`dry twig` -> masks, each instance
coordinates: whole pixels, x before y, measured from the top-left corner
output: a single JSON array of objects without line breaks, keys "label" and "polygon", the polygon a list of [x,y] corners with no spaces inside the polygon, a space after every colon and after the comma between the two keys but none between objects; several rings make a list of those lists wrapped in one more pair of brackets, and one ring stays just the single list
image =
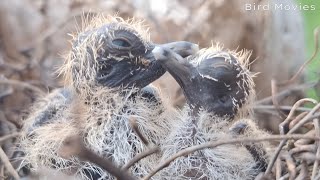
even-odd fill
[{"label": "dry twig", "polygon": [[[294,93],[306,90],[307,89],[313,88],[316,84],[316,82],[309,82],[304,84],[298,85],[296,85],[292,87],[286,89],[278,93],[273,97],[276,98],[278,102]],[[271,96],[263,99],[259,100],[254,103],[255,105],[268,104],[272,103],[272,96]]]},{"label": "dry twig", "polygon": [[16,86],[31,90],[41,95],[44,95],[45,94],[44,91],[39,88],[28,83],[23,82],[15,80],[0,80],[0,84],[7,84]]},{"label": "dry twig", "polygon": [[[304,118],[300,121],[291,129],[289,131],[287,134],[288,135],[293,133],[297,130],[304,124],[309,121],[312,120],[320,115],[320,114],[315,114],[319,109],[320,108],[320,104],[317,104]],[[267,169],[265,173],[266,174],[270,173],[273,166],[275,162],[278,157],[281,150],[285,144],[286,144],[287,140],[282,140],[278,146],[269,164],[268,165]],[[316,115],[318,116],[315,116]]]},{"label": "dry twig", "polygon": [[1,160],[9,173],[11,174],[14,179],[19,180],[20,178],[17,172],[13,167],[9,160],[9,159],[1,147],[0,148],[0,156]]},{"label": "dry twig", "polygon": [[287,116],[287,115],[283,113],[284,112],[280,110],[279,106],[280,106],[278,101],[276,97],[274,96],[276,95],[278,90],[276,81],[277,80],[273,79],[271,81],[271,90],[272,96],[271,94],[272,100],[272,102],[279,115],[281,118],[282,119]]},{"label": "dry twig", "polygon": [[309,139],[320,140],[320,138],[319,137],[300,135],[273,135],[268,137],[254,138],[243,138],[229,139],[210,142],[204,143],[200,145],[192,146],[178,152],[158,165],[154,170],[145,177],[144,176],[143,180],[148,180],[158,172],[169,165],[171,162],[180,157],[185,156],[194,152],[208,148],[214,148],[223,145],[227,144],[244,143],[251,143],[263,141],[267,141],[287,139]]},{"label": "dry twig", "polygon": [[79,137],[70,137],[69,139],[65,141],[64,145],[59,151],[61,156],[64,157],[76,156],[83,160],[91,162],[99,166],[118,179],[125,180],[134,180],[136,179],[129,174],[113,164],[110,160],[102,158],[90,150],[85,147],[82,141]]},{"label": "dry twig", "polygon": [[[317,118],[313,120],[314,122],[315,131],[316,131],[315,135],[318,137],[320,137],[320,126],[319,119]],[[319,161],[316,160],[314,163],[312,173],[311,179],[315,179],[316,176],[318,171]],[[320,141],[316,141],[316,143],[315,143],[317,147],[316,156],[316,158],[320,158]]]},{"label": "dry twig", "polygon": [[0,144],[1,144],[5,141],[9,139],[14,138],[22,135],[21,134],[20,132],[14,132],[5,136],[0,137]]},{"label": "dry twig", "polygon": [[132,116],[129,118],[129,124],[133,130],[134,132],[147,147],[149,144],[148,140],[146,139],[139,129],[138,126],[136,119]]},{"label": "dry twig", "polygon": [[123,170],[127,171],[129,168],[142,159],[148,156],[158,152],[160,151],[160,148],[157,146],[155,146],[150,148],[146,151],[142,152],[138,154],[134,157],[122,167],[122,171]]}]

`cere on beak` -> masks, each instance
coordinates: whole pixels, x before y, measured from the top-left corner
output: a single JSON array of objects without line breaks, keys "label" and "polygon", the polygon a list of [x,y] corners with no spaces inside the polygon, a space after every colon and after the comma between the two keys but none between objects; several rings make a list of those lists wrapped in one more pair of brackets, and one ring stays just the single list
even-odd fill
[{"label": "cere on beak", "polygon": [[195,112],[198,112],[201,108],[220,116],[227,116],[232,117],[236,115],[240,107],[247,102],[248,98],[254,95],[252,75],[246,67],[246,62],[248,58],[248,53],[240,54],[238,53],[222,51],[219,47],[200,50],[197,54],[184,58],[178,54],[167,48],[163,47],[157,47],[152,51],[155,57],[162,65],[176,80],[182,88],[187,100],[187,103],[192,107]]}]

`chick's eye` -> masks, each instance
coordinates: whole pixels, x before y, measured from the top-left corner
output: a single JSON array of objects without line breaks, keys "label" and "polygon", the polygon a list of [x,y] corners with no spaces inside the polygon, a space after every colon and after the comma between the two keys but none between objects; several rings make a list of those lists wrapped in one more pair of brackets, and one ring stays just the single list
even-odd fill
[{"label": "chick's eye", "polygon": [[113,44],[119,47],[123,47],[126,48],[131,47],[131,45],[127,40],[123,39],[114,39],[112,42]]}]

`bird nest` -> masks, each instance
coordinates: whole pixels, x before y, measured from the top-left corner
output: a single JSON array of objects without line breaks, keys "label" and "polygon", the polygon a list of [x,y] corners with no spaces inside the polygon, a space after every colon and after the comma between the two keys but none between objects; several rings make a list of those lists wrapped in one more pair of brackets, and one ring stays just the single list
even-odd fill
[{"label": "bird nest", "polygon": [[[254,111],[258,111],[262,109],[271,113],[276,113],[284,119],[279,128],[280,134],[263,137],[250,137],[226,139],[217,140],[186,148],[174,154],[170,157],[155,166],[149,174],[141,178],[146,180],[151,178],[178,158],[208,148],[216,148],[223,145],[230,144],[254,143],[255,142],[268,141],[272,143],[271,154],[266,171],[259,174],[255,179],[320,179],[320,170],[319,166],[320,156],[320,104],[316,99],[306,98],[297,101],[293,106],[283,106],[279,105],[279,101],[297,91],[303,91],[314,87],[319,84],[312,82],[297,85],[293,85],[303,68],[312,61],[318,52],[318,43],[314,46],[316,50],[311,59],[304,64],[293,78],[286,82],[282,83],[277,83],[275,79],[271,83],[273,95],[253,103],[252,107]],[[24,156],[19,151],[17,143],[18,136],[21,136],[21,122],[15,121],[11,121],[9,117],[0,109],[1,127],[1,134],[0,141],[2,146],[0,148],[0,158],[2,162],[0,166],[0,177],[19,179],[27,173],[23,170],[19,169],[21,161],[17,161],[19,156]],[[147,150],[135,156],[122,167],[116,167],[113,163],[106,159],[102,159],[83,145],[80,139],[72,137],[68,140],[64,150],[64,154],[77,156],[81,159],[94,163],[114,176],[119,179],[136,179],[127,170],[137,162],[146,157],[159,152],[160,148],[156,146],[149,145]],[[0,98],[8,96],[18,98],[26,96],[26,94],[32,98],[45,95],[48,90],[36,84],[38,82],[18,80],[14,78],[8,79],[0,76]],[[0,65],[6,68],[10,73],[23,74],[27,71],[38,71],[32,67],[20,68],[20,64],[11,63]],[[136,134],[142,141],[146,142],[143,133],[138,130],[133,119],[131,124]],[[276,92],[279,86],[288,88],[280,92]],[[34,100],[25,100],[26,108]],[[318,35],[319,31],[316,31],[315,36],[316,43],[318,41]],[[1,106],[5,106],[7,102],[1,102]],[[308,103],[312,105],[307,107],[303,106]],[[289,114],[283,114],[288,110]]]}]

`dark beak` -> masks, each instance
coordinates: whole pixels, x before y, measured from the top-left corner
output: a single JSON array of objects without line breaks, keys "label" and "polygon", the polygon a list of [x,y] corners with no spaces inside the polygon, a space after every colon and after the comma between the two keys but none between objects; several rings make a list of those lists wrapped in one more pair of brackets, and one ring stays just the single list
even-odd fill
[{"label": "dark beak", "polygon": [[163,44],[156,44],[149,49],[144,57],[148,60],[148,61],[153,62],[160,59],[156,59],[154,56],[153,50],[156,48],[167,49],[171,51],[175,54],[177,54],[183,58],[194,54],[199,50],[199,46],[196,44],[190,42],[184,41],[176,41],[178,42],[174,42]]},{"label": "dark beak", "polygon": [[[165,46],[156,46],[153,50],[152,52],[156,60],[172,75],[182,88],[191,85],[192,77],[192,73],[195,70],[193,66],[189,63],[179,54],[172,50],[176,50],[182,54],[187,55],[187,53],[183,51],[183,48],[174,49],[174,48],[171,49]],[[199,47],[194,47],[189,49],[189,53],[194,50],[198,48]]]},{"label": "dark beak", "polygon": [[174,53],[172,54],[176,54],[183,59],[182,57],[184,57],[195,54],[199,49],[198,45],[189,42],[183,41],[176,41],[178,42],[173,42],[165,44],[161,44],[155,45],[149,48],[144,56],[143,61],[142,63],[145,64],[146,68],[142,71],[136,75],[131,80],[135,85],[137,87],[144,87],[159,78],[166,72],[166,68],[163,67],[161,62],[154,56],[153,50],[159,48],[163,48],[168,49]]}]

